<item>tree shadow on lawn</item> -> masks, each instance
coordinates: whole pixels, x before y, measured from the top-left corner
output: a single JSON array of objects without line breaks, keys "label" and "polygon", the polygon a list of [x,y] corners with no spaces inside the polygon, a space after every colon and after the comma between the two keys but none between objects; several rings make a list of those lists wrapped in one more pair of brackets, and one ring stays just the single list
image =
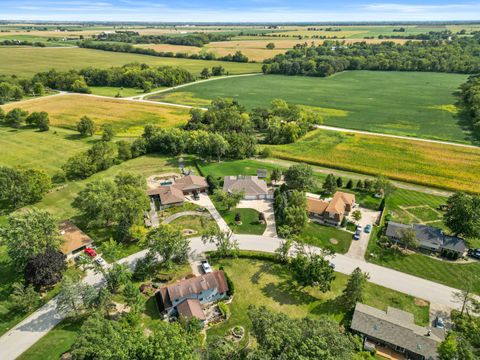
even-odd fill
[{"label": "tree shadow on lawn", "polygon": [[342,318],[345,314],[345,310],[341,302],[341,297],[337,296],[336,298],[326,300],[315,306],[311,311],[312,314],[319,315],[324,315],[331,316],[337,318],[341,316]]},{"label": "tree shadow on lawn", "polygon": [[459,100],[455,105],[461,109],[455,116],[457,123],[465,133],[465,137],[464,140],[471,141],[475,145],[480,145],[480,134],[474,130],[472,125],[471,116],[468,111],[463,104]]},{"label": "tree shadow on lawn", "polygon": [[261,290],[264,295],[272,299],[276,302],[282,305],[303,305],[308,304],[319,300],[317,298],[300,289],[290,282],[285,281],[277,284],[273,283],[266,284]]},{"label": "tree shadow on lawn", "polygon": [[274,264],[267,263],[263,262],[265,263],[261,263],[260,268],[251,276],[250,281],[254,284],[259,284],[260,279],[263,274],[268,273],[272,273],[272,266],[273,268]]}]

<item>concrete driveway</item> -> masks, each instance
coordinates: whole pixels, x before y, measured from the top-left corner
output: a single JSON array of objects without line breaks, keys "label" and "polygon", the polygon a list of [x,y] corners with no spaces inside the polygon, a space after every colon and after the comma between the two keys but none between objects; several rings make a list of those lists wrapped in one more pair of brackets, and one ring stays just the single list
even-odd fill
[{"label": "concrete driveway", "polygon": [[231,230],[228,226],[228,225],[219,213],[215,207],[213,203],[207,194],[205,194],[201,193],[198,200],[193,199],[191,196],[187,197],[188,201],[205,208],[208,210],[212,217],[217,223],[220,229],[221,230],[225,232],[231,232]]},{"label": "concrete driveway", "polygon": [[249,208],[254,209],[260,212],[264,213],[266,222],[266,228],[262,236],[277,237],[276,226],[273,205],[273,200],[261,199],[263,200],[242,200],[237,206],[237,208]]},{"label": "concrete driveway", "polygon": [[380,215],[380,211],[377,211],[359,207],[357,207],[351,212],[358,210],[361,212],[362,216],[361,220],[357,222],[353,218],[351,214],[348,219],[352,222],[362,226],[362,231],[359,240],[352,240],[351,244],[346,256],[356,259],[360,260],[364,260],[371,234],[372,233],[364,233],[365,226],[369,224],[373,227],[375,223]]}]

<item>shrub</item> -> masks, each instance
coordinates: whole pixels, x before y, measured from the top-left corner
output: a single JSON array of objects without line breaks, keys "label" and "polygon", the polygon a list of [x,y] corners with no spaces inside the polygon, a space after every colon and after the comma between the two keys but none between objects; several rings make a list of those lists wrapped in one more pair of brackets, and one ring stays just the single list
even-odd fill
[{"label": "shrub", "polygon": [[228,293],[229,296],[233,296],[235,291],[234,284],[230,277],[229,276],[226,271],[225,271],[223,266],[222,265],[219,269],[223,271],[224,273],[225,278],[227,282],[228,288],[229,288]]},{"label": "shrub", "polygon": [[230,316],[230,310],[228,306],[228,305],[223,302],[219,302],[218,305],[220,311],[222,315],[225,319],[228,319]]},{"label": "shrub", "polygon": [[272,150],[269,148],[264,148],[259,152],[259,156],[262,158],[267,158],[272,156]]}]

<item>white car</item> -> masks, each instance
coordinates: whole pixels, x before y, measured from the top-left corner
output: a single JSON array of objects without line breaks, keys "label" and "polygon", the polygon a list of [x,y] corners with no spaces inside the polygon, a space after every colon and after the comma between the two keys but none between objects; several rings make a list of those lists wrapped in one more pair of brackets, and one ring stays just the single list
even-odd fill
[{"label": "white car", "polygon": [[358,231],[362,231],[362,225],[357,225],[356,230]]},{"label": "white car", "polygon": [[99,265],[102,267],[106,267],[108,265],[106,261],[100,256],[98,256],[94,258],[94,261]]},{"label": "white car", "polygon": [[211,273],[212,271],[212,269],[210,265],[207,260],[202,260],[201,264],[202,268],[205,273]]}]

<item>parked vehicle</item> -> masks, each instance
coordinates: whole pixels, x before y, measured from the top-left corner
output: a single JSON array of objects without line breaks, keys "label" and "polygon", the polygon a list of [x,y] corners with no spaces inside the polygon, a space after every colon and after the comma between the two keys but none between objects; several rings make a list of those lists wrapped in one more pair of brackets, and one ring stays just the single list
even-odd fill
[{"label": "parked vehicle", "polygon": [[362,229],[362,225],[357,225],[356,229],[357,231],[361,231]]},{"label": "parked vehicle", "polygon": [[480,259],[480,249],[469,249],[467,253],[469,257],[475,258],[476,259]]},{"label": "parked vehicle", "polygon": [[205,273],[211,273],[212,271],[212,269],[210,265],[207,260],[202,260],[201,264],[202,268]]},{"label": "parked vehicle", "polygon": [[445,328],[445,324],[443,318],[438,316],[437,316],[435,320],[435,327],[438,328],[442,329]]},{"label": "parked vehicle", "polygon": [[199,200],[200,198],[199,194],[196,192],[194,192],[193,195],[193,199],[195,200]]},{"label": "parked vehicle", "polygon": [[366,226],[364,231],[366,232],[364,233],[370,233],[372,228],[373,227],[369,224],[367,225]]},{"label": "parked vehicle", "polygon": [[97,254],[92,248],[88,247],[86,248],[85,248],[84,252],[89,256],[93,258],[94,258],[98,255]]},{"label": "parked vehicle", "polygon": [[360,238],[361,231],[359,231],[357,230],[354,235],[353,238],[355,240],[359,240]]},{"label": "parked vehicle", "polygon": [[108,265],[107,263],[102,257],[98,256],[94,259],[95,262],[102,267],[106,267]]},{"label": "parked vehicle", "polygon": [[331,262],[329,262],[329,264],[330,268],[335,269],[335,264]]}]

